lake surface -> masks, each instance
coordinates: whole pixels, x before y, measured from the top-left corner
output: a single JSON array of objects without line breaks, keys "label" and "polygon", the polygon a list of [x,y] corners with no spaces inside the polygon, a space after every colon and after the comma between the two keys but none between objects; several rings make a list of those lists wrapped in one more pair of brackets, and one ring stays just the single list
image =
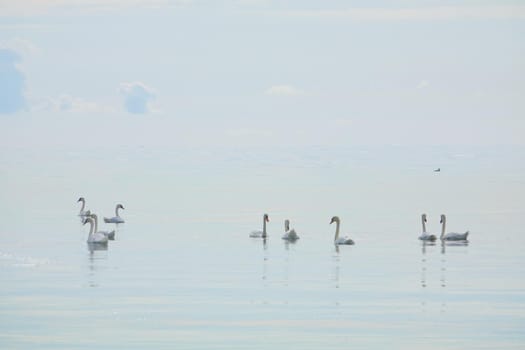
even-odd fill
[{"label": "lake surface", "polygon": [[[458,349],[525,349],[525,235],[522,220],[525,216],[525,150],[521,148],[417,147],[380,147],[280,149],[184,149],[162,150],[134,146],[113,150],[43,151],[22,149],[0,150],[0,347],[6,349],[343,349],[351,348]],[[123,203],[125,224],[117,226],[116,239],[104,250],[89,251],[86,241],[88,230],[78,217],[80,195],[86,198],[87,208],[102,216],[113,216],[115,203]],[[427,229],[440,233],[439,215],[447,214],[447,231],[471,231],[469,245],[424,244],[418,240],[421,212],[428,215]],[[342,219],[342,232],[356,241],[356,246],[333,247],[334,226],[328,224],[335,214]],[[294,244],[285,243],[281,238],[287,217],[302,238]],[[250,231],[262,228],[262,213],[269,213],[268,240],[248,238]]]}]

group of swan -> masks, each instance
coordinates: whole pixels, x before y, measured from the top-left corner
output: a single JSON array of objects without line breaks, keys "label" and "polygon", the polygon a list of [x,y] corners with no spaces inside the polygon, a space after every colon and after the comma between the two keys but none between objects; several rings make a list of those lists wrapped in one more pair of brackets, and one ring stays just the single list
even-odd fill
[{"label": "group of swan", "polygon": [[[77,202],[82,202],[82,206],[80,210],[79,215],[81,217],[83,225],[90,223],[90,229],[87,241],[88,243],[107,244],[109,240],[114,240],[115,234],[115,230],[110,231],[106,231],[98,230],[98,216],[94,213],[89,210],[85,210],[85,199],[82,197],[80,197]],[[117,204],[115,210],[116,216],[110,218],[104,217],[104,223],[124,223],[124,221],[119,215],[118,209],[125,209],[121,204]]]},{"label": "group of swan", "polygon": [[[335,216],[331,218],[330,224],[336,222],[336,230],[334,240],[335,245],[353,245],[354,241],[347,237],[339,237],[340,225],[340,221],[339,217]],[[290,220],[286,219],[284,223],[285,228],[285,232],[281,239],[289,241],[295,241],[300,238],[294,228],[290,229]],[[249,236],[253,238],[267,238],[266,223],[270,221],[268,214],[263,214],[263,231],[252,231]]]},{"label": "group of swan", "polygon": [[[284,223],[285,227],[285,232],[283,236],[282,235],[282,239],[289,241],[295,241],[300,238],[294,229],[290,229],[290,222],[287,218]],[[267,238],[266,223],[269,222],[269,218],[268,214],[264,214],[263,217],[263,229],[261,232],[260,230],[252,231],[249,236],[253,238]]]},{"label": "group of swan", "polygon": [[[440,238],[443,241],[466,241],[469,234],[469,230],[463,233],[459,233],[453,232],[445,233],[446,225],[446,217],[443,213],[441,215],[440,223],[442,224],[442,228]],[[427,218],[426,214],[421,214],[422,226],[422,234],[418,238],[425,241],[434,241],[437,239],[436,235],[428,233],[426,230],[426,226]]]},{"label": "group of swan", "polygon": [[[466,241],[470,231],[463,233],[450,232],[445,234],[446,216],[442,213],[440,222],[442,225],[442,231],[440,237],[441,240],[446,241]],[[340,225],[341,221],[338,216],[333,216],[329,224],[336,223],[336,229],[334,239],[334,245],[355,245],[354,241],[346,236],[340,237]],[[422,225],[422,232],[418,239],[425,241],[434,241],[437,239],[436,235],[428,233],[426,229],[427,215],[422,213],[421,217]],[[290,229],[290,222],[287,218],[285,221],[285,233],[282,237],[283,240],[294,241],[300,238],[294,229]],[[263,231],[252,231],[249,236],[255,238],[267,238],[266,223],[270,221],[268,214],[263,214]]]}]

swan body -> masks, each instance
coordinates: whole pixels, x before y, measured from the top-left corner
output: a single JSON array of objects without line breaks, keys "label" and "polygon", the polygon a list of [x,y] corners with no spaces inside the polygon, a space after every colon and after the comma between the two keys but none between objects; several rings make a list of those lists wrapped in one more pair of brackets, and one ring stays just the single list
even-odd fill
[{"label": "swan body", "polygon": [[115,230],[109,231],[98,230],[98,216],[95,214],[89,214],[89,218],[90,217],[93,219],[94,223],[94,231],[95,233],[99,233],[104,235],[110,240],[114,240],[115,234]]},{"label": "swan body", "polygon": [[285,233],[282,237],[282,239],[290,241],[294,241],[298,239],[300,238],[294,229],[290,229],[290,222],[287,218],[285,221]]},{"label": "swan body", "polygon": [[440,237],[441,240],[448,241],[466,241],[468,237],[469,233],[469,231],[467,231],[463,233],[450,232],[445,234],[446,220],[446,216],[442,213],[440,222],[442,225],[442,231]]},{"label": "swan body", "polygon": [[117,223],[117,224],[126,222],[119,216],[119,209],[123,209],[125,208],[121,205],[123,204],[117,204],[115,210],[115,216],[110,218],[104,217],[104,222],[107,223]]},{"label": "swan body", "polygon": [[83,224],[89,223],[90,225],[90,230],[88,236],[87,243],[98,244],[107,244],[108,242],[108,237],[100,233],[96,232],[94,232],[95,227],[93,218],[89,217],[88,217],[84,220]]},{"label": "swan body", "polygon": [[422,222],[422,232],[420,236],[418,237],[420,240],[427,241],[434,241],[437,239],[435,235],[430,233],[426,232],[426,223],[427,221],[426,214],[422,214],[421,216]]},{"label": "swan body", "polygon": [[270,221],[269,220],[268,214],[264,214],[263,217],[263,230],[261,231],[255,230],[257,231],[252,231],[249,236],[253,238],[266,238],[267,236],[266,227],[266,223]]},{"label": "swan body", "polygon": [[340,225],[340,220],[338,216],[333,216],[330,222],[330,224],[331,224],[335,222],[336,224],[336,230],[334,239],[334,243],[337,245],[353,245],[355,244],[353,240],[347,237],[348,236],[339,237]]},{"label": "swan body", "polygon": [[85,201],[84,197],[80,197],[77,201],[77,203],[80,202],[82,202],[82,206],[80,210],[78,215],[82,217],[88,215],[89,213],[89,211],[87,210],[85,210]]}]

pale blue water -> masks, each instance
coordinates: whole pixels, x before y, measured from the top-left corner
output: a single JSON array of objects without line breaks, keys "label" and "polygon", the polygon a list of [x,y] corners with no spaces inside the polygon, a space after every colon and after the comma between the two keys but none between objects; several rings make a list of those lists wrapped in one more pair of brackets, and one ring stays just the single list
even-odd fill
[{"label": "pale blue water", "polygon": [[[399,147],[278,149],[197,149],[157,150],[130,147],[117,150],[52,151],[1,150],[0,171],[0,347],[7,349],[248,349],[345,349],[349,348],[464,349],[523,349],[525,345],[525,234],[521,222],[525,212],[525,150],[514,148],[403,148]],[[125,223],[117,228],[117,239],[110,243],[107,251],[89,251],[85,242],[89,228],[81,226],[76,199],[84,195],[88,208],[103,216],[112,216],[116,202],[123,203]],[[471,230],[470,244],[461,246],[422,245],[417,239],[421,213],[428,213],[428,229],[438,233],[440,213],[446,213],[449,231]],[[328,224],[333,214],[342,217],[342,231],[356,240],[356,246],[333,247],[334,227]],[[287,244],[280,239],[286,217],[302,238],[295,244]],[[261,229],[263,212],[270,216],[268,241],[248,238],[250,230]],[[441,174],[431,171],[441,166]]]}]

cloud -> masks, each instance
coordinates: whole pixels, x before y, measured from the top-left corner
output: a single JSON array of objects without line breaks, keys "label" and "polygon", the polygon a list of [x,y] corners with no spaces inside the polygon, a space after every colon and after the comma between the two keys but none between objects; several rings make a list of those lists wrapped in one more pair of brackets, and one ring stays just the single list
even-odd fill
[{"label": "cloud", "polygon": [[339,10],[295,10],[279,12],[275,13],[287,16],[313,18],[319,18],[346,19],[358,21],[437,21],[460,20],[472,19],[479,20],[518,19],[525,19],[525,6],[508,6],[441,6],[427,7],[405,8],[351,8]]},{"label": "cloud", "polygon": [[265,91],[265,94],[269,95],[278,96],[297,96],[302,95],[305,93],[304,92],[290,85],[276,85],[269,88]]},{"label": "cloud", "polygon": [[20,56],[15,51],[8,49],[0,49],[0,113],[6,114],[9,113],[13,113],[22,109],[26,106],[26,103],[24,93],[25,77],[17,68],[16,63],[20,61]]},{"label": "cloud", "polygon": [[11,50],[21,54],[26,57],[32,55],[39,54],[42,50],[29,40],[22,38],[18,37],[14,37],[0,42],[0,48],[3,48]]},{"label": "cloud", "polygon": [[118,11],[129,8],[159,8],[187,6],[195,0],[30,0],[0,1],[0,17],[5,16],[16,16],[43,15],[51,13],[61,15],[68,15],[75,13]]},{"label": "cloud", "polygon": [[130,113],[137,114],[144,114],[149,112],[150,110],[148,103],[151,99],[155,98],[155,93],[153,89],[140,82],[125,82],[120,85],[120,92],[124,95],[125,99],[124,104],[125,109]]},{"label": "cloud", "polygon": [[422,89],[427,88],[430,84],[430,82],[426,80],[421,80],[423,81],[420,81],[416,87],[418,89]]},{"label": "cloud", "polygon": [[113,112],[113,109],[109,107],[100,105],[94,102],[88,101],[84,99],[76,97],[71,96],[67,94],[62,94],[57,97],[48,99],[42,102],[33,104],[32,109],[34,111],[70,112],[74,113],[79,112],[90,112],[95,113]]}]

